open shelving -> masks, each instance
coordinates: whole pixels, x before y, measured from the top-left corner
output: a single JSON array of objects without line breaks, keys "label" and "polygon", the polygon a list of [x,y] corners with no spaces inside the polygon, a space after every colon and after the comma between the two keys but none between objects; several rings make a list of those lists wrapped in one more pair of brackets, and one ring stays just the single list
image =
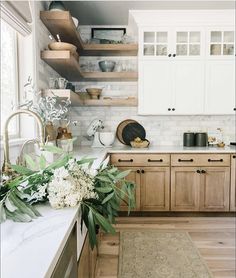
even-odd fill
[{"label": "open shelving", "polygon": [[74,44],[77,48],[80,56],[137,56],[138,50],[138,44],[88,44],[84,43],[79,33],[74,24],[73,20],[69,11],[40,11],[40,18],[55,39],[57,34],[60,34],[61,41],[70,43]]},{"label": "open shelving", "polygon": [[139,78],[137,72],[98,72],[100,71],[94,72],[83,72],[80,67],[77,53],[72,53],[67,50],[65,51],[45,50],[41,52],[41,59],[45,61],[49,65],[57,72],[68,80],[71,81],[78,81],[82,80],[93,81],[135,81]]},{"label": "open shelving", "polygon": [[105,98],[95,99],[85,98],[81,98],[79,94],[72,91],[68,89],[50,89],[43,91],[44,95],[51,96],[55,95],[56,96],[60,97],[60,99],[68,99],[71,101],[71,105],[74,106],[137,106],[138,102],[136,97],[116,98]]}]

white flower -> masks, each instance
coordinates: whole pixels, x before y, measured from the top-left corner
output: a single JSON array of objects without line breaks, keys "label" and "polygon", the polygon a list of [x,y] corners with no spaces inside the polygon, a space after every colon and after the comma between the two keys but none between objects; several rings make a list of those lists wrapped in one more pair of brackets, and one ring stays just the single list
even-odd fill
[{"label": "white flower", "polygon": [[71,207],[75,206],[79,203],[84,199],[94,198],[98,198],[97,194],[94,190],[94,181],[93,176],[88,173],[84,170],[82,166],[78,165],[75,160],[71,159],[66,166],[67,167],[62,167],[55,170],[53,177],[51,181],[48,186],[48,196],[50,204],[54,208]]}]

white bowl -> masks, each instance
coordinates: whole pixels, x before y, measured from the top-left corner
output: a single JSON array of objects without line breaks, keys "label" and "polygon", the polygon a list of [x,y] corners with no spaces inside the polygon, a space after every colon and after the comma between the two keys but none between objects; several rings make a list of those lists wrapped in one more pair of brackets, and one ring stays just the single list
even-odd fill
[{"label": "white bowl", "polygon": [[99,135],[99,137],[101,144],[105,146],[105,147],[109,147],[114,143],[115,137],[115,133],[113,132],[100,132]]}]

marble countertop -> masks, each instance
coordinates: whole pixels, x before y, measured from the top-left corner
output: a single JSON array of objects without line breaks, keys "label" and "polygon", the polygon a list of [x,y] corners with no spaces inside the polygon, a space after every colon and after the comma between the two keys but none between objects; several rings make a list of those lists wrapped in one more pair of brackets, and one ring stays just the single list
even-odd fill
[{"label": "marble countertop", "polygon": [[[80,207],[57,210],[52,209],[49,205],[42,205],[37,207],[43,216],[29,223],[16,223],[8,220],[1,225],[1,277],[5,278],[14,278],[18,276],[26,278],[35,278],[50,277],[63,249],[70,232],[74,224],[79,219]],[[236,153],[236,147],[214,148],[210,147],[202,148],[188,148],[172,146],[152,146],[147,149],[135,149],[125,146],[120,146],[109,148],[97,148],[83,147],[74,150],[74,154],[78,159],[84,157],[96,158],[93,164],[92,168],[97,169],[109,153],[122,153],[126,152],[145,153]],[[78,234],[78,257],[82,246],[85,235]]]}]

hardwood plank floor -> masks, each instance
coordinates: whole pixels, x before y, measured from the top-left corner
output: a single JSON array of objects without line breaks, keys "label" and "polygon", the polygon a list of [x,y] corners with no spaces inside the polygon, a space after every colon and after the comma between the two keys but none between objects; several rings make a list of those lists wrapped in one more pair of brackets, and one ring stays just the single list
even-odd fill
[{"label": "hardwood plank floor", "polygon": [[114,235],[101,234],[101,239],[99,244],[97,265],[95,278],[117,278],[119,250],[119,231],[126,230],[146,229],[169,230],[175,230],[188,232],[198,250],[206,262],[212,273],[215,278],[236,278],[235,263],[235,243],[235,235],[236,221],[234,217],[121,217],[117,219],[116,227],[117,233]]}]

